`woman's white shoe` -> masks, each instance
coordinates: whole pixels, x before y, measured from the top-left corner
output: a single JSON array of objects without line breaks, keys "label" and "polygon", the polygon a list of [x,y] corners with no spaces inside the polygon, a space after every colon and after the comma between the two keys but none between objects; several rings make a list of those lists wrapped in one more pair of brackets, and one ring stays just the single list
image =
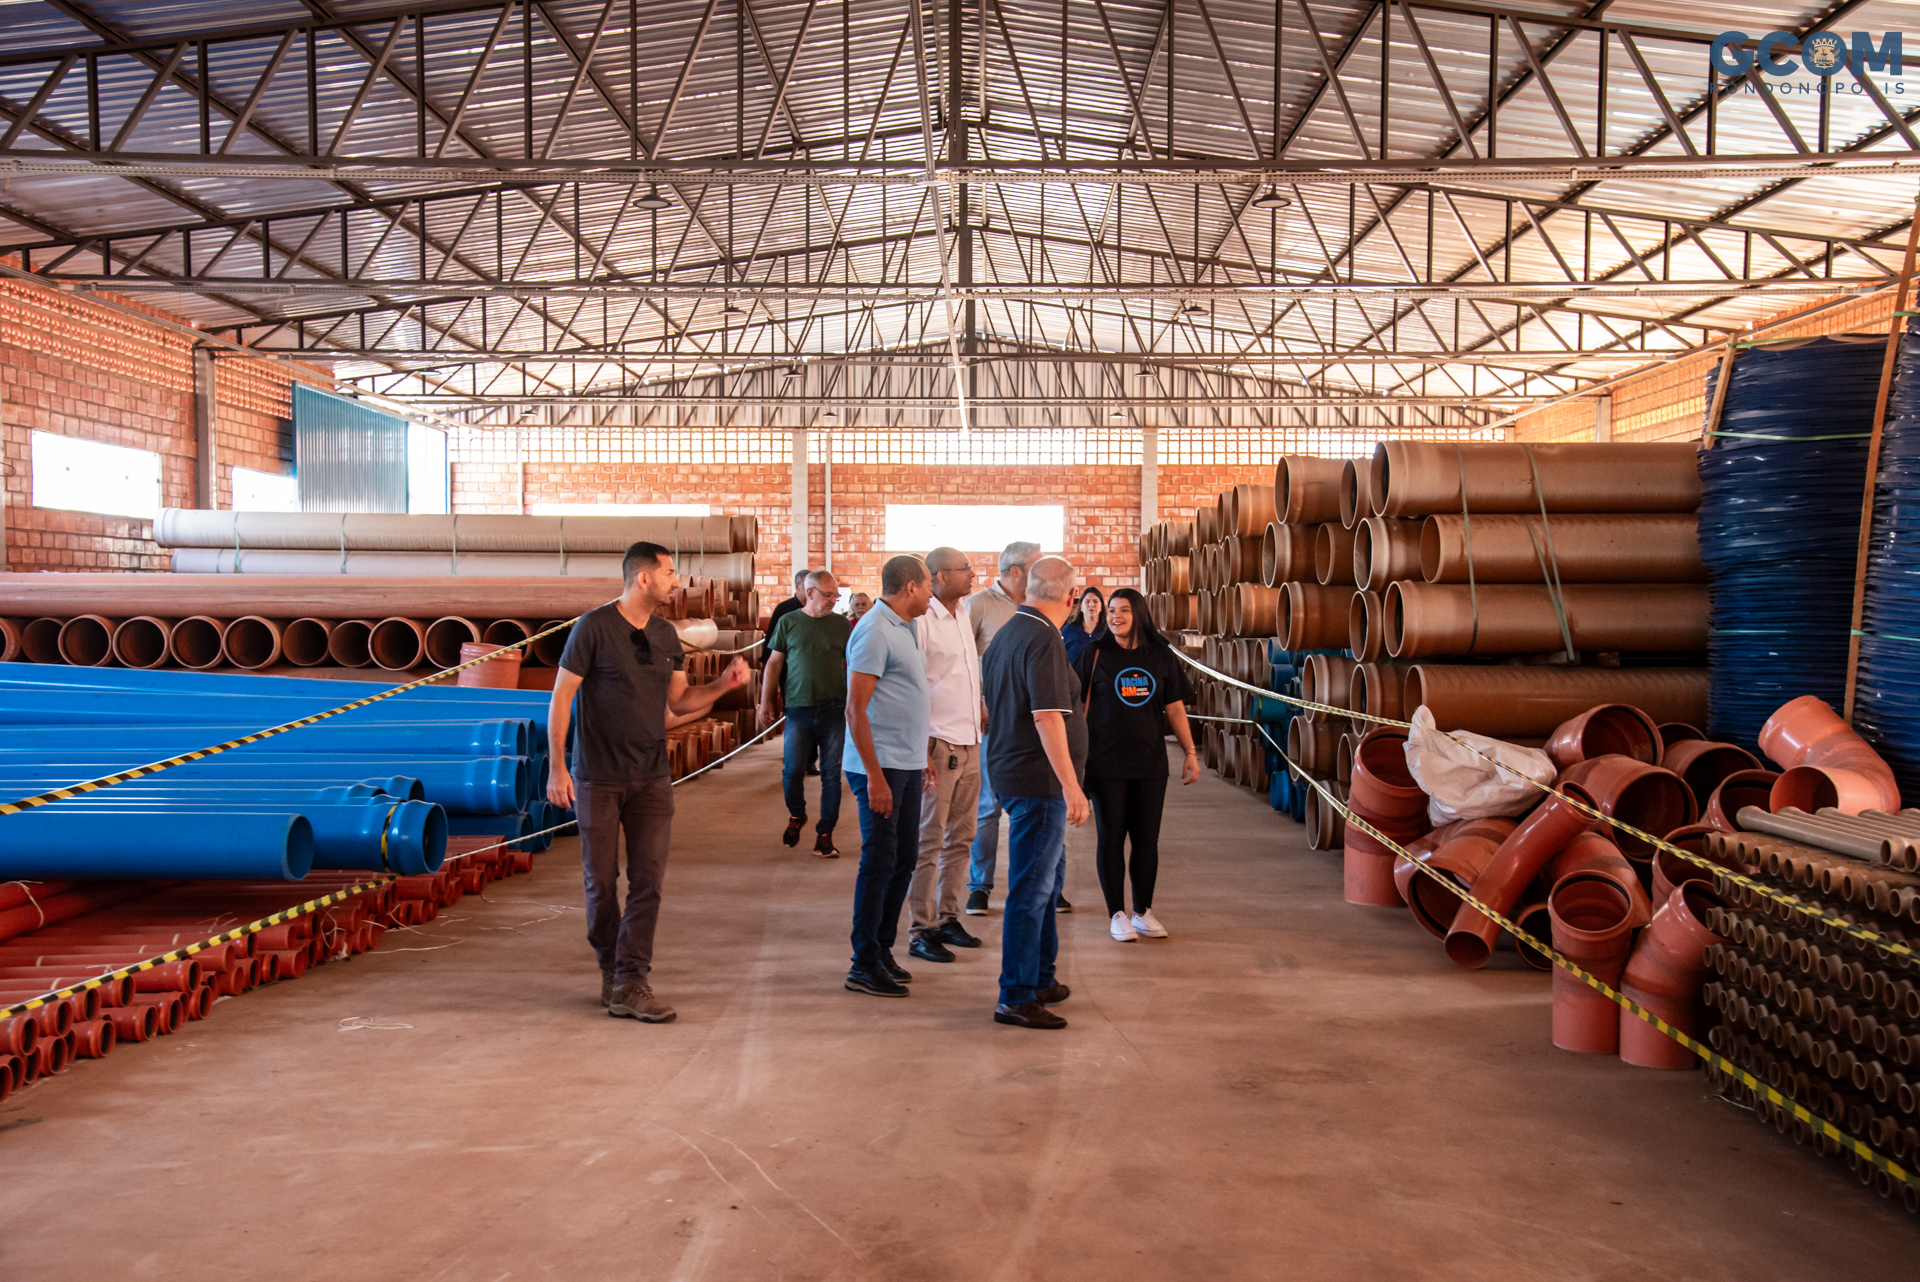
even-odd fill
[{"label": "woman's white shoe", "polygon": [[1134,926],[1130,922],[1127,914],[1123,911],[1112,914],[1110,925],[1110,932],[1113,939],[1120,942],[1131,942],[1137,940],[1138,936]]},{"label": "woman's white shoe", "polygon": [[1167,938],[1168,932],[1149,911],[1134,914],[1131,919],[1131,927],[1137,934],[1152,938]]}]

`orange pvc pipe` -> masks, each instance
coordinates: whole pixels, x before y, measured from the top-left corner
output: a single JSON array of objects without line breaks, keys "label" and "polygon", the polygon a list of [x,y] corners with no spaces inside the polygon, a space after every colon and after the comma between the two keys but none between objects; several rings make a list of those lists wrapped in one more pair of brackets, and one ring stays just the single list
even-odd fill
[{"label": "orange pvc pipe", "polygon": [[[1608,986],[1617,986],[1632,944],[1631,906],[1626,892],[1613,879],[1595,874],[1574,874],[1556,885],[1548,898],[1553,946],[1560,953]],[[1618,1052],[1620,1035],[1619,1009],[1615,1003],[1557,965],[1553,972],[1552,1041],[1558,1048],[1588,1053],[1611,1054]]]},{"label": "orange pvc pipe", "polygon": [[30,620],[21,630],[21,650],[27,661],[39,664],[58,664],[67,662],[60,653],[58,640],[63,620],[59,618],[37,617]]},{"label": "orange pvc pipe", "polygon": [[1604,704],[1596,706],[1561,724],[1548,739],[1545,750],[1557,769],[1564,770],[1577,763],[1600,755],[1619,754],[1653,765],[1660,765],[1663,746],[1656,724],[1645,712],[1626,704]]},{"label": "orange pvc pipe", "polygon": [[[1447,837],[1419,861],[1463,889],[1472,889],[1499,847],[1518,825],[1513,820],[1498,817],[1460,821],[1446,827]],[[1436,938],[1445,938],[1462,905],[1462,900],[1407,863],[1407,879],[1401,891],[1417,922]]]},{"label": "orange pvc pipe", "polygon": [[1272,523],[1268,526],[1263,536],[1261,560],[1262,581],[1266,586],[1275,587],[1289,580],[1309,580],[1314,578],[1314,537],[1316,526]]},{"label": "orange pvc pipe", "polygon": [[1324,586],[1353,587],[1353,532],[1334,523],[1325,523],[1316,528],[1315,535],[1314,573],[1316,581]]},{"label": "orange pvc pipe", "polygon": [[1546,737],[1565,721],[1598,704],[1621,702],[1641,709],[1658,720],[1704,720],[1707,711],[1708,673],[1707,668],[1577,668],[1554,665],[1498,666],[1420,664],[1408,673],[1404,705],[1409,708],[1429,707],[1441,731],[1466,730],[1507,739]]},{"label": "orange pvc pipe", "polygon": [[123,620],[113,631],[110,644],[113,659],[123,666],[141,669],[149,669],[163,667],[171,656],[171,638],[174,620],[142,615]]},{"label": "orange pvc pipe", "polygon": [[[1351,709],[1352,677],[1357,665],[1350,659],[1340,655],[1312,654],[1307,656],[1302,668],[1302,696],[1309,701],[1344,709]],[[1311,724],[1320,724],[1328,721],[1335,715],[1316,709],[1305,709],[1302,717]]]},{"label": "orange pvc pipe", "polygon": [[1893,813],[1901,808],[1900,791],[1886,762],[1820,698],[1809,695],[1791,700],[1773,713],[1758,735],[1761,749],[1785,771],[1773,791],[1768,808],[1774,811],[1794,806],[1810,814],[1829,806],[1851,815],[1870,809]]},{"label": "orange pvc pipe", "polygon": [[103,1058],[113,1050],[116,1040],[117,1030],[109,1019],[99,1018],[75,1025],[75,1054],[81,1058],[98,1059]]},{"label": "orange pvc pipe", "polygon": [[297,666],[316,666],[326,663],[329,657],[331,637],[335,625],[331,621],[306,617],[296,619],[289,623],[283,631],[281,639],[283,656],[288,662]]},{"label": "orange pvc pipe", "polygon": [[[1644,1007],[1683,1033],[1698,1037],[1706,1016],[1701,989],[1707,974],[1705,951],[1722,940],[1703,924],[1714,909],[1725,907],[1723,899],[1705,882],[1691,881],[1682,884],[1655,912],[1650,928],[1642,933],[1625,969],[1620,986],[1623,995]],[[1625,1063],[1671,1070],[1691,1069],[1700,1062],[1693,1053],[1622,1007],[1618,1012],[1620,1054]]]},{"label": "orange pvc pipe", "polygon": [[1628,895],[1632,910],[1631,921],[1634,929],[1644,925],[1652,918],[1654,906],[1635,869],[1612,840],[1599,833],[1588,831],[1577,835],[1548,865],[1542,877],[1547,892],[1567,877],[1579,873],[1587,873],[1609,877],[1619,884]]},{"label": "orange pvc pipe", "polygon": [[1313,650],[1345,647],[1346,642],[1348,608],[1352,589],[1289,581],[1280,587],[1283,594],[1281,618],[1284,650]]},{"label": "orange pvc pipe", "polygon": [[384,619],[374,626],[370,640],[370,652],[376,665],[387,671],[406,671],[421,664],[425,643],[425,628],[418,620],[397,616]]},{"label": "orange pvc pipe", "polygon": [[226,629],[223,644],[225,656],[229,663],[244,670],[257,670],[271,666],[279,661],[282,651],[282,636],[288,620],[254,615],[247,615],[231,620]]},{"label": "orange pvc pipe", "polygon": [[[1507,914],[1515,907],[1529,884],[1575,836],[1588,829],[1592,820],[1561,797],[1552,798],[1537,808],[1506,837],[1471,888],[1475,897],[1499,914]],[[1465,968],[1483,968],[1490,959],[1502,928],[1473,906],[1462,903],[1457,910],[1444,942],[1448,956]],[[1574,799],[1591,804],[1591,798],[1575,783],[1560,789]]]},{"label": "orange pvc pipe", "polygon": [[1366,590],[1383,593],[1389,584],[1398,580],[1419,578],[1421,573],[1421,523],[1417,521],[1401,521],[1375,516],[1357,522],[1353,532],[1353,572],[1355,585]]},{"label": "orange pvc pipe", "polygon": [[1724,779],[1742,770],[1758,769],[1759,763],[1751,754],[1736,745],[1709,741],[1701,738],[1677,741],[1667,748],[1660,764],[1680,775],[1694,794],[1700,809],[1704,812],[1715,790]]},{"label": "orange pvc pipe", "polygon": [[1740,810],[1749,805],[1771,810],[1770,799],[1784,776],[1777,772],[1759,769],[1737,771],[1723,778],[1715,788],[1701,817],[1701,823],[1724,832],[1739,832],[1737,817]]},{"label": "orange pvc pipe", "polygon": [[[1439,655],[1541,654],[1564,650],[1564,642],[1552,595],[1544,584],[1484,584],[1476,587],[1403,581],[1391,584],[1384,594],[1387,646],[1396,659]],[[1668,584],[1566,584],[1562,593],[1571,640],[1576,650],[1666,653],[1705,652],[1708,633],[1708,603],[1704,586]]]},{"label": "orange pvc pipe", "polygon": [[1385,655],[1385,642],[1381,596],[1373,591],[1357,590],[1351,596],[1348,609],[1348,648],[1355,658],[1364,663],[1376,662]]},{"label": "orange pvc pipe", "polygon": [[121,621],[96,614],[83,614],[67,619],[59,628],[56,645],[61,661],[76,666],[109,666],[113,661],[111,638]]},{"label": "orange pvc pipe", "polygon": [[159,1006],[152,1004],[140,1004],[107,1011],[104,1017],[114,1027],[117,1039],[123,1041],[144,1042],[158,1034]]},{"label": "orange pvc pipe", "polygon": [[[1612,515],[1580,513],[1553,515],[1544,527],[1538,515],[1483,514],[1475,511],[1471,520],[1472,579],[1480,583],[1541,583],[1555,565],[1562,583],[1704,583],[1708,579],[1699,549],[1696,517],[1691,513]],[[1429,516],[1420,522],[1417,575],[1430,583],[1468,583],[1468,523],[1457,510]],[[1546,555],[1550,533],[1553,556]]]},{"label": "orange pvc pipe", "polygon": [[[1560,774],[1560,785],[1573,784],[1582,788],[1602,814],[1654,836],[1694,822],[1698,814],[1695,798],[1682,779],[1674,772],[1620,755],[1606,755],[1577,763]],[[1608,834],[1628,860],[1643,864],[1650,860],[1655,848],[1645,840],[1615,827]]]},{"label": "orange pvc pipe", "polygon": [[328,653],[331,660],[341,666],[357,668],[372,665],[370,644],[374,621],[365,619],[346,619],[335,624],[329,638]]},{"label": "orange pvc pipe", "polygon": [[[533,642],[530,648],[536,661],[543,666],[557,666],[570,634],[570,628],[539,639]],[[551,619],[542,622],[536,630],[536,635],[558,625],[562,620]]]},{"label": "orange pvc pipe", "polygon": [[1244,582],[1235,584],[1230,595],[1230,630],[1232,635],[1240,637],[1270,637],[1278,631],[1281,590]]},{"label": "orange pvc pipe", "polygon": [[1228,491],[1230,524],[1231,532],[1243,538],[1260,538],[1267,525],[1276,520],[1275,501],[1276,487],[1245,484],[1236,484]]},{"label": "orange pvc pipe", "polygon": [[1353,460],[1344,465],[1339,489],[1340,501],[1339,524],[1350,531],[1360,519],[1364,518],[1371,510],[1366,460]]},{"label": "orange pvc pipe", "polygon": [[24,629],[27,621],[14,617],[0,616],[0,662],[13,662],[21,656]]},{"label": "orange pvc pipe", "polygon": [[194,615],[181,619],[171,630],[169,641],[172,655],[181,666],[195,670],[205,670],[218,666],[224,654],[224,640],[227,624],[224,620],[204,615]]},{"label": "orange pvc pipe", "polygon": [[427,625],[423,636],[422,647],[427,663],[437,668],[451,667],[459,663],[461,646],[482,641],[482,627],[471,620],[460,616],[444,616]]},{"label": "orange pvc pipe", "polygon": [[1338,520],[1340,516],[1340,485],[1346,461],[1299,455],[1286,455],[1278,460],[1275,471],[1275,488],[1277,519],[1291,525],[1303,526]]},{"label": "orange pvc pipe", "polygon": [[1524,444],[1499,442],[1451,443],[1392,440],[1378,443],[1368,464],[1374,514],[1401,518],[1461,512],[1463,475],[1466,505],[1473,515],[1502,513],[1537,514],[1543,501],[1548,513],[1692,513],[1699,507],[1701,492],[1695,443]]}]

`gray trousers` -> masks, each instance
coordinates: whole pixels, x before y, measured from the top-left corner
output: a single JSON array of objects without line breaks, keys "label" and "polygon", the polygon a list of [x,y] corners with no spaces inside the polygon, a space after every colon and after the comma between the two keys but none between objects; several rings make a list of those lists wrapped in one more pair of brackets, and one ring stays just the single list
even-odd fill
[{"label": "gray trousers", "polygon": [[981,781],[980,745],[953,745],[937,739],[929,739],[929,765],[937,780],[933,796],[922,798],[918,859],[909,893],[910,931],[915,938],[957,918],[970,864]]},{"label": "gray trousers", "polygon": [[[613,974],[617,982],[648,982],[670,840],[674,803],[671,779],[664,774],[657,779],[624,783],[577,782],[576,810],[584,875],[589,940],[603,972]],[[618,894],[620,834],[625,830],[628,890],[623,909]]]}]

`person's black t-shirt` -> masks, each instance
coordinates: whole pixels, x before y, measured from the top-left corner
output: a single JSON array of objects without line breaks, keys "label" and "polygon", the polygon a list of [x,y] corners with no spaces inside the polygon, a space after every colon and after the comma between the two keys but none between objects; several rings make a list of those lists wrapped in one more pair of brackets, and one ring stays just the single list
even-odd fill
[{"label": "person's black t-shirt", "polygon": [[1167,731],[1163,710],[1168,703],[1192,701],[1193,693],[1179,659],[1166,647],[1123,648],[1109,636],[1088,647],[1074,666],[1084,688],[1092,689],[1086,715],[1090,741],[1086,777],[1123,779],[1164,777],[1170,774],[1164,740]]},{"label": "person's black t-shirt", "polygon": [[[1071,668],[1058,630],[1033,607],[1022,605],[1000,630],[983,658],[983,687],[988,706],[990,730],[985,747],[985,767],[988,783],[998,797],[1060,797],[1064,792],[1046,754],[1032,715],[1038,711],[1059,711],[1069,719],[1081,715],[1074,696]],[[1073,736],[1068,730],[1070,751]]]},{"label": "person's black t-shirt", "polygon": [[[579,781],[591,783],[642,782],[669,774],[665,724],[673,675],[684,669],[683,649],[672,623],[653,614],[643,634],[626,621],[615,602],[586,612],[572,628],[558,666],[584,679],[576,698],[571,771]],[[644,634],[645,646],[635,640]]]},{"label": "person's black t-shirt", "polygon": [[774,607],[769,617],[768,633],[770,637],[773,628],[785,614],[801,609],[804,604],[801,599],[795,596],[789,596]]}]

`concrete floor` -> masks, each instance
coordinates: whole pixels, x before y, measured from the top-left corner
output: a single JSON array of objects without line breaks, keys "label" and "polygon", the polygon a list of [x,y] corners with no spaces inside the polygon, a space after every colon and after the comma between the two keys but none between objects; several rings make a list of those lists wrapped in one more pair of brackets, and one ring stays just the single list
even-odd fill
[{"label": "concrete floor", "polygon": [[887,1002],[842,991],[853,858],[824,862],[780,847],[777,755],[763,749],[683,790],[655,986],[682,1014],[666,1027],[605,1018],[582,928],[572,842],[409,937],[390,933],[379,952],[220,1004],[207,1022],[24,1091],[0,1108],[0,1277],[210,1279],[1084,1279],[1143,1273],[1182,1278],[1912,1279],[1920,1226],[1824,1161],[1705,1094],[1698,1074],[1663,1074],[1551,1049],[1547,978],[1502,957],[1486,972],[1459,972],[1405,914],[1344,905],[1337,858],[1305,850],[1298,828],[1212,776],[1170,798],[1158,909],[1174,937],[1119,946],[1107,937],[1091,863],[1092,827],[1072,838],[1061,975],[1075,988],[1064,1033],[991,1024],[999,917],[968,920],[989,942],[950,967],[916,962],[913,997]]}]

